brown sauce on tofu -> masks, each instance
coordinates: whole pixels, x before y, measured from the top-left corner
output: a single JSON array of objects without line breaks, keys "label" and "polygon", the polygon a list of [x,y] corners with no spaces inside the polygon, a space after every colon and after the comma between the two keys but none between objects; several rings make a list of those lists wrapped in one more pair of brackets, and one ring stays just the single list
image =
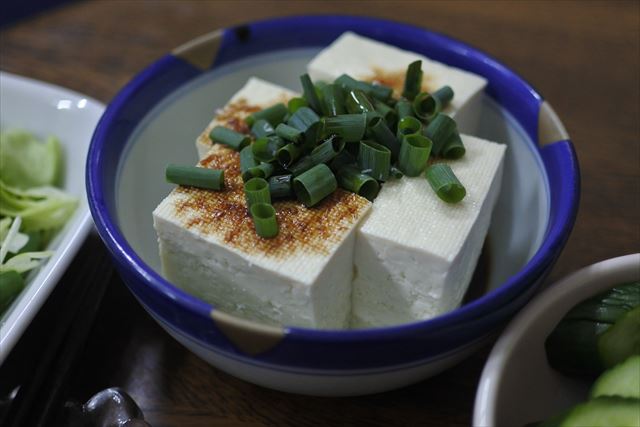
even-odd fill
[{"label": "brown sauce on tofu", "polygon": [[210,168],[225,170],[225,189],[221,191],[214,191],[182,186],[175,189],[176,193],[188,196],[180,199],[174,205],[176,214],[186,228],[196,230],[203,234],[219,237],[225,244],[249,254],[260,253],[271,258],[283,258],[297,251],[327,255],[331,248],[342,240],[345,232],[357,222],[370,204],[367,200],[355,194],[339,189],[312,208],[308,208],[294,200],[274,201],[279,229],[278,235],[271,239],[263,239],[256,234],[252,220],[247,210],[239,164],[239,154],[231,149],[216,145],[205,159],[200,162],[200,166]]},{"label": "brown sauce on tofu", "polygon": [[[364,79],[369,82],[387,86],[393,88],[395,97],[398,97],[402,94],[406,72],[405,70],[394,72],[389,72],[374,66],[373,73],[368,78]],[[423,76],[421,90],[428,92],[438,89],[433,87],[430,81],[431,79],[428,74],[424,73]]]}]

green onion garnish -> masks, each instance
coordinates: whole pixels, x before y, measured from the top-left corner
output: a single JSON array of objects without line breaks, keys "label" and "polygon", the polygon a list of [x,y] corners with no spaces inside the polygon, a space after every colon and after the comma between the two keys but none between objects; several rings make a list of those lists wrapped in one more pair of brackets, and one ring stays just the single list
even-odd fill
[{"label": "green onion garnish", "polygon": [[[355,165],[357,159],[353,156],[345,149],[340,152],[328,165],[335,174],[339,170],[344,166],[349,165]],[[357,144],[352,144],[355,145]]]},{"label": "green onion garnish", "polygon": [[369,124],[369,131],[375,140],[385,146],[391,151],[393,160],[397,159],[400,151],[400,143],[397,138],[389,128],[386,122],[380,117],[374,117]]},{"label": "green onion garnish", "polygon": [[6,271],[0,272],[0,313],[4,312],[14,300],[17,295],[24,289],[25,284],[25,280],[21,274],[14,270],[8,270]]},{"label": "green onion garnish", "polygon": [[288,112],[287,107],[283,103],[279,103],[259,111],[252,113],[245,118],[245,122],[251,127],[257,120],[263,119],[269,122],[274,127],[281,123]]},{"label": "green onion garnish", "polygon": [[255,136],[257,138],[265,137],[270,136],[275,134],[275,131],[273,127],[269,122],[264,119],[256,120],[251,129],[251,131]]},{"label": "green onion garnish", "polygon": [[295,176],[297,176],[307,171],[316,165],[315,161],[308,155],[301,158],[286,169],[290,172]]},{"label": "green onion garnish", "polygon": [[433,96],[426,92],[420,92],[414,99],[412,106],[416,116],[422,119],[427,121],[432,120],[435,115],[441,111],[442,107],[441,101],[436,97]]},{"label": "green onion garnish", "polygon": [[367,122],[365,114],[343,114],[332,117],[324,117],[322,120],[322,137],[327,137],[334,134],[339,135],[346,142],[358,142],[363,138],[365,131]]},{"label": "green onion garnish", "polygon": [[324,164],[319,164],[294,178],[293,183],[294,191],[298,199],[307,207],[311,207],[317,204],[323,199],[335,191],[337,187],[337,182],[335,177],[330,168]]},{"label": "green onion garnish", "polygon": [[374,98],[373,103],[375,110],[379,113],[381,117],[383,117],[389,127],[393,127],[397,121],[397,114],[395,109],[384,103]]},{"label": "green onion garnish", "polygon": [[240,151],[240,169],[242,176],[243,181],[246,181],[254,176],[248,171],[259,164],[255,159],[252,150],[252,146],[247,146]]},{"label": "green onion garnish", "polygon": [[445,145],[441,151],[441,156],[448,159],[458,159],[465,155],[466,150],[462,140],[458,132],[454,132],[447,141]]},{"label": "green onion garnish", "polygon": [[398,121],[405,117],[414,115],[412,103],[405,98],[401,98],[395,105],[395,109],[397,113]]},{"label": "green onion garnish", "polygon": [[260,237],[267,238],[271,238],[277,235],[279,230],[274,207],[270,204],[262,203],[254,203],[249,209],[251,215],[253,219],[256,232]]},{"label": "green onion garnish", "polygon": [[391,177],[395,179],[399,179],[403,177],[404,175],[401,170],[397,168],[394,166],[392,166],[390,170],[390,177]]},{"label": "green onion garnish", "polygon": [[303,107],[307,107],[308,105],[307,101],[304,98],[300,97],[294,97],[289,100],[287,105],[288,109],[288,112],[291,114],[295,113],[299,108]]},{"label": "green onion garnish", "polygon": [[291,143],[280,148],[276,153],[276,158],[278,162],[282,167],[287,168],[299,158],[300,158],[303,153],[303,148],[299,145]]},{"label": "green onion garnish", "polygon": [[447,106],[454,96],[454,90],[449,86],[443,86],[432,94],[433,97],[437,98],[440,102],[443,109]]},{"label": "green onion garnish", "polygon": [[251,145],[253,154],[256,159],[263,162],[269,162],[274,161],[276,156],[276,152],[287,144],[280,137],[276,136],[271,136],[269,137],[265,137],[259,138]]},{"label": "green onion garnish", "polygon": [[361,141],[357,160],[358,166],[362,172],[380,181],[384,181],[388,180],[391,161],[391,151],[385,146],[372,141]]},{"label": "green onion garnish", "polygon": [[337,84],[330,84],[325,86],[321,90],[323,107],[323,110],[327,116],[335,116],[346,113],[346,109],[344,104],[345,100],[345,96],[342,87]]},{"label": "green onion garnish", "polygon": [[345,145],[344,140],[340,136],[336,135],[332,135],[327,139],[316,147],[313,150],[310,155],[311,158],[315,164],[326,163],[328,162],[344,149]]},{"label": "green onion garnish", "polygon": [[308,74],[304,73],[300,78],[303,90],[303,96],[306,100],[310,108],[312,108],[315,112],[320,113],[322,112],[322,106],[319,98],[316,92],[316,89],[313,84]]},{"label": "green onion garnish", "polygon": [[276,127],[275,131],[276,135],[277,135],[285,140],[297,143],[301,141],[302,135],[302,131],[286,124],[282,123]]},{"label": "green onion garnish", "polygon": [[211,169],[207,168],[171,164],[167,166],[165,173],[167,181],[178,185],[191,186],[205,189],[220,190],[224,188],[224,170]]},{"label": "green onion garnish", "polygon": [[227,128],[223,126],[215,126],[212,130],[209,135],[210,139],[214,142],[226,145],[235,150],[238,151],[246,146],[251,142],[249,136],[239,133],[231,129]]},{"label": "green onion garnish", "polygon": [[427,180],[440,199],[448,203],[456,203],[461,201],[466,195],[466,190],[457,178],[449,165],[442,163],[438,163],[429,167],[426,171],[425,175]]},{"label": "green onion garnish", "polygon": [[358,89],[350,91],[346,96],[345,104],[348,112],[353,114],[374,112],[375,108],[364,92]]},{"label": "green onion garnish", "polygon": [[408,176],[412,177],[417,176],[425,169],[432,147],[432,142],[426,137],[419,133],[408,135],[403,136],[398,163],[399,169]]},{"label": "green onion garnish", "polygon": [[251,178],[257,177],[265,179],[271,176],[275,169],[273,163],[261,162],[259,165],[249,168],[247,172],[247,176]]},{"label": "green onion garnish", "polygon": [[354,90],[360,90],[373,98],[379,99],[380,101],[387,102],[393,93],[393,89],[386,86],[359,81],[346,74],[343,74],[336,79],[334,83],[339,85],[347,92]]},{"label": "green onion garnish", "polygon": [[411,63],[407,68],[402,96],[412,101],[414,98],[421,90],[423,73],[421,68],[422,60],[418,60]]},{"label": "green onion garnish", "polygon": [[406,135],[414,134],[419,132],[422,128],[422,124],[419,120],[412,116],[406,116],[399,121],[397,129],[397,137],[400,141]]},{"label": "green onion garnish", "polygon": [[311,142],[315,142],[316,134],[316,130],[320,123],[320,118],[310,107],[300,107],[296,112],[292,114],[287,123],[290,126],[301,131],[305,135],[305,139]]},{"label": "green onion garnish", "polygon": [[340,187],[364,197],[373,202],[379,191],[380,187],[379,183],[375,179],[368,175],[361,173],[357,167],[352,165],[345,165],[338,170],[337,179]]},{"label": "green onion garnish", "polygon": [[248,207],[250,207],[256,203],[262,203],[271,204],[271,200],[269,184],[264,178],[257,177],[249,180],[244,184],[244,190],[246,202]]},{"label": "green onion garnish", "polygon": [[442,150],[450,138],[456,131],[457,126],[454,120],[445,114],[439,112],[432,121],[427,126],[423,131],[423,132],[433,143],[432,151],[434,155],[439,156]]},{"label": "green onion garnish", "polygon": [[268,181],[270,193],[273,198],[285,198],[290,197],[294,195],[292,187],[293,174],[288,174],[284,175],[271,176]]}]

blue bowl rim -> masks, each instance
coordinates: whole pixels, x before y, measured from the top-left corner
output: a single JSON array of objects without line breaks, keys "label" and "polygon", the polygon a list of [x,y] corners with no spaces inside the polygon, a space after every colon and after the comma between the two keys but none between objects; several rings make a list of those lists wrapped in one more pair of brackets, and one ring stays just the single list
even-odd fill
[{"label": "blue bowl rim", "polygon": [[[90,207],[98,232],[116,261],[125,268],[132,268],[135,274],[156,291],[181,305],[187,310],[209,318],[214,307],[174,286],[144,262],[134,251],[120,232],[104,201],[103,182],[100,172],[104,164],[102,154],[109,129],[117,117],[120,110],[149,78],[162,70],[162,64],[172,55],[166,55],[153,63],[136,75],[114,98],[108,106],[94,133],[87,158],[87,191]],[[531,284],[553,264],[573,225],[575,214],[559,227],[562,231],[551,236],[547,233],[540,247],[522,269],[498,287],[459,308],[431,319],[398,325],[354,330],[326,330],[284,325],[285,334],[303,340],[308,339],[320,342],[385,339],[392,336],[403,336],[439,330],[449,325],[472,320],[483,314],[483,308],[493,300],[502,299],[520,285]],[[298,15],[253,21],[246,25],[276,24],[284,26],[306,19],[328,18],[343,21],[347,31],[350,22],[378,24],[416,30],[437,38],[451,51],[464,51],[497,69],[513,83],[525,88],[539,102],[543,99],[527,81],[491,56],[465,43],[443,34],[409,24],[382,19],[347,15]],[[570,162],[577,166],[577,159],[571,146],[569,152]],[[577,198],[573,198],[572,211],[577,211]],[[229,31],[242,25],[223,29]],[[577,183],[580,176],[572,176]]]}]

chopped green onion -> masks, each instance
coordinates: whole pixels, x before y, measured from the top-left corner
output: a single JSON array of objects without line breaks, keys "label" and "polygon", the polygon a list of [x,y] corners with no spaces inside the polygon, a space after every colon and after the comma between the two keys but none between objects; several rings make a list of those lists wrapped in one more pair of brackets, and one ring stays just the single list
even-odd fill
[{"label": "chopped green onion", "polygon": [[458,159],[465,155],[466,150],[462,140],[458,132],[454,132],[447,141],[441,152],[442,157],[449,159]]},{"label": "chopped green onion", "polygon": [[271,176],[268,181],[269,185],[269,189],[270,193],[273,198],[284,198],[291,197],[293,194],[292,184],[293,176],[292,174],[283,175]]},{"label": "chopped green onion", "polygon": [[432,141],[421,134],[418,133],[404,136],[402,141],[398,164],[400,170],[409,177],[418,176],[425,168],[431,152],[432,146]]},{"label": "chopped green onion", "polygon": [[290,114],[294,114],[299,108],[303,107],[307,107],[308,105],[307,101],[304,98],[300,97],[293,97],[295,98],[291,98],[288,102],[288,111]]},{"label": "chopped green onion", "polygon": [[366,94],[383,102],[387,102],[393,93],[393,89],[387,86],[375,84],[359,81],[346,74],[343,74],[336,79],[334,83],[339,85],[347,92],[354,90],[361,90]]},{"label": "chopped green onion", "polygon": [[390,176],[395,179],[399,179],[403,177],[404,175],[401,170],[397,168],[394,166],[392,166],[390,170]]},{"label": "chopped green onion", "polygon": [[256,177],[245,182],[244,187],[245,199],[249,208],[256,203],[262,203],[271,204],[270,188],[268,182],[264,178]]},{"label": "chopped green onion", "polygon": [[166,169],[166,180],[169,182],[180,185],[216,190],[220,190],[224,188],[224,170],[211,169],[199,167],[170,164]]},{"label": "chopped green onion", "polygon": [[253,153],[252,146],[247,146],[240,151],[240,170],[242,175],[243,181],[246,181],[252,177],[252,176],[249,172],[250,169],[258,165],[258,161],[254,157]]},{"label": "chopped green onion", "polygon": [[271,176],[275,170],[274,165],[270,163],[263,162],[258,165],[254,167],[248,169],[247,176],[250,176],[252,178],[256,177],[265,179]]},{"label": "chopped green onion", "polygon": [[239,151],[250,143],[250,138],[246,135],[234,131],[234,130],[227,128],[223,126],[215,126],[212,130],[209,135],[210,139],[214,142],[224,144],[237,151]]},{"label": "chopped green onion", "polygon": [[346,96],[345,104],[348,112],[353,114],[362,113],[367,113],[374,112],[375,110],[374,106],[363,91],[358,89],[350,91]]},{"label": "chopped green onion", "polygon": [[454,93],[453,89],[449,86],[443,86],[431,95],[436,98],[440,101],[442,108],[445,108],[448,104],[454,97]]},{"label": "chopped green onion", "polygon": [[270,204],[264,203],[254,203],[249,209],[251,215],[253,219],[256,232],[260,237],[267,238],[271,238],[277,235],[279,230],[274,207]]},{"label": "chopped green onion", "polygon": [[269,122],[274,127],[281,123],[288,111],[287,107],[283,103],[279,103],[259,111],[253,113],[246,117],[245,121],[249,126],[253,126],[256,121],[263,119]]},{"label": "chopped green onion", "polygon": [[326,163],[328,162],[344,149],[345,145],[344,141],[341,137],[336,135],[332,135],[327,139],[316,147],[313,150],[310,155],[311,158],[315,164]]},{"label": "chopped green onion", "polygon": [[290,166],[294,162],[303,154],[303,148],[299,145],[291,143],[280,148],[276,153],[276,158],[278,162],[282,167],[286,168]]},{"label": "chopped green onion", "polygon": [[358,142],[363,138],[365,131],[367,122],[365,114],[344,114],[331,117],[324,117],[322,120],[322,128],[321,137],[327,137],[334,134],[339,135],[346,142]]},{"label": "chopped green onion", "polygon": [[316,130],[320,123],[320,118],[310,107],[300,107],[296,112],[292,114],[287,123],[290,126],[301,131],[305,135],[305,139],[309,142],[315,142],[316,134]]},{"label": "chopped green onion", "polygon": [[316,164],[313,159],[309,156],[304,156],[287,168],[287,170],[295,176],[297,176],[307,171],[315,166]]},{"label": "chopped green onion", "polygon": [[398,121],[405,117],[414,115],[412,103],[405,98],[401,98],[395,105],[395,109],[397,113]]},{"label": "chopped green onion", "polygon": [[372,177],[361,172],[356,166],[350,165],[345,165],[338,170],[337,176],[338,184],[346,190],[357,194],[373,202],[379,191],[380,187],[379,183]]},{"label": "chopped green onion", "polygon": [[263,162],[269,162],[274,161],[276,156],[276,152],[287,144],[280,137],[276,136],[272,136],[268,137],[257,138],[251,146],[253,154],[256,159]]},{"label": "chopped green onion", "polygon": [[264,119],[256,120],[251,129],[251,132],[256,136],[254,137],[259,138],[274,135],[275,131],[273,127],[269,122]]},{"label": "chopped green onion", "polygon": [[400,143],[397,138],[389,128],[384,120],[380,116],[372,119],[369,125],[369,131],[375,140],[385,146],[391,151],[393,159],[397,159],[400,151]]},{"label": "chopped green onion", "polygon": [[389,127],[393,127],[397,121],[397,114],[395,109],[380,101],[374,98],[373,103],[375,110],[379,113],[381,117],[383,117]]},{"label": "chopped green onion", "polygon": [[422,129],[422,125],[419,120],[412,116],[406,116],[399,121],[397,131],[397,136],[400,141],[406,135],[417,133]]},{"label": "chopped green onion", "polygon": [[300,130],[290,126],[284,123],[281,123],[276,127],[275,132],[278,136],[288,141],[295,142],[295,143],[300,142],[302,137],[302,133]]},{"label": "chopped green onion", "polygon": [[466,190],[455,175],[449,165],[442,163],[437,163],[429,167],[426,171],[425,175],[427,180],[440,199],[448,203],[456,203],[461,201],[466,195]]},{"label": "chopped green onion", "polygon": [[457,127],[455,121],[444,113],[438,113],[435,118],[434,118],[422,132],[433,142],[433,147],[432,151],[434,155],[439,156],[442,150],[451,136],[456,132]]},{"label": "chopped green onion", "polygon": [[323,199],[335,191],[337,187],[337,182],[335,177],[330,168],[324,164],[319,164],[294,178],[293,183],[294,191],[298,199],[307,207],[311,207],[317,204]]},{"label": "chopped green onion", "polygon": [[320,113],[322,112],[322,106],[319,98],[316,92],[316,90],[308,74],[304,73],[306,74],[301,75],[300,78],[303,90],[303,96],[306,100],[310,108],[312,108],[315,112]]},{"label": "chopped green onion", "polygon": [[426,92],[422,92],[415,96],[412,106],[416,116],[424,120],[432,120],[435,115],[441,111],[442,107],[441,101],[436,97],[433,96]]},{"label": "chopped green onion", "polygon": [[[356,161],[356,158],[350,154],[347,150],[342,150],[328,165],[335,173],[339,170],[344,166],[349,165],[355,165]],[[360,145],[358,144],[352,144],[355,145]]]},{"label": "chopped green onion", "polygon": [[420,92],[422,84],[423,73],[421,68],[422,62],[420,59],[411,63],[407,68],[402,96],[412,101],[416,95]]},{"label": "chopped green onion", "polygon": [[388,180],[391,161],[391,151],[385,146],[372,141],[361,141],[357,160],[358,166],[362,172],[380,181],[384,181]]},{"label": "chopped green onion", "polygon": [[342,87],[337,84],[330,84],[325,86],[321,89],[322,97],[322,101],[324,108],[323,110],[327,116],[335,116],[346,113],[344,94]]}]

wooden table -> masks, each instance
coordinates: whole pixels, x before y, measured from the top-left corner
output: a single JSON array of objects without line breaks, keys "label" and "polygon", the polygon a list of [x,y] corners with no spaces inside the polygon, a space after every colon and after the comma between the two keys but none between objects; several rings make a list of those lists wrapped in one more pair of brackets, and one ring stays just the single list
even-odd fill
[{"label": "wooden table", "polygon": [[[1,34],[0,67],[4,70],[66,86],[107,103],[132,76],[172,48],[202,33],[252,20],[279,15],[340,12],[389,18],[444,32],[484,50],[522,75],[552,103],[575,143],[581,166],[583,182],[580,212],[571,239],[551,275],[551,281],[592,262],[640,250],[640,8],[638,2],[507,2],[255,1],[102,1],[75,2],[4,29]],[[75,366],[70,396],[83,401],[100,389],[115,385],[123,387],[136,399],[152,426],[263,426],[398,425],[469,426],[476,386],[489,348],[451,370],[429,380],[401,390],[367,397],[334,399],[298,396],[267,390],[228,376],[204,363],[164,333],[131,296],[114,274],[80,363]],[[85,250],[94,252],[96,261],[109,262],[95,234],[86,243]],[[75,262],[70,273],[88,268]]]}]

